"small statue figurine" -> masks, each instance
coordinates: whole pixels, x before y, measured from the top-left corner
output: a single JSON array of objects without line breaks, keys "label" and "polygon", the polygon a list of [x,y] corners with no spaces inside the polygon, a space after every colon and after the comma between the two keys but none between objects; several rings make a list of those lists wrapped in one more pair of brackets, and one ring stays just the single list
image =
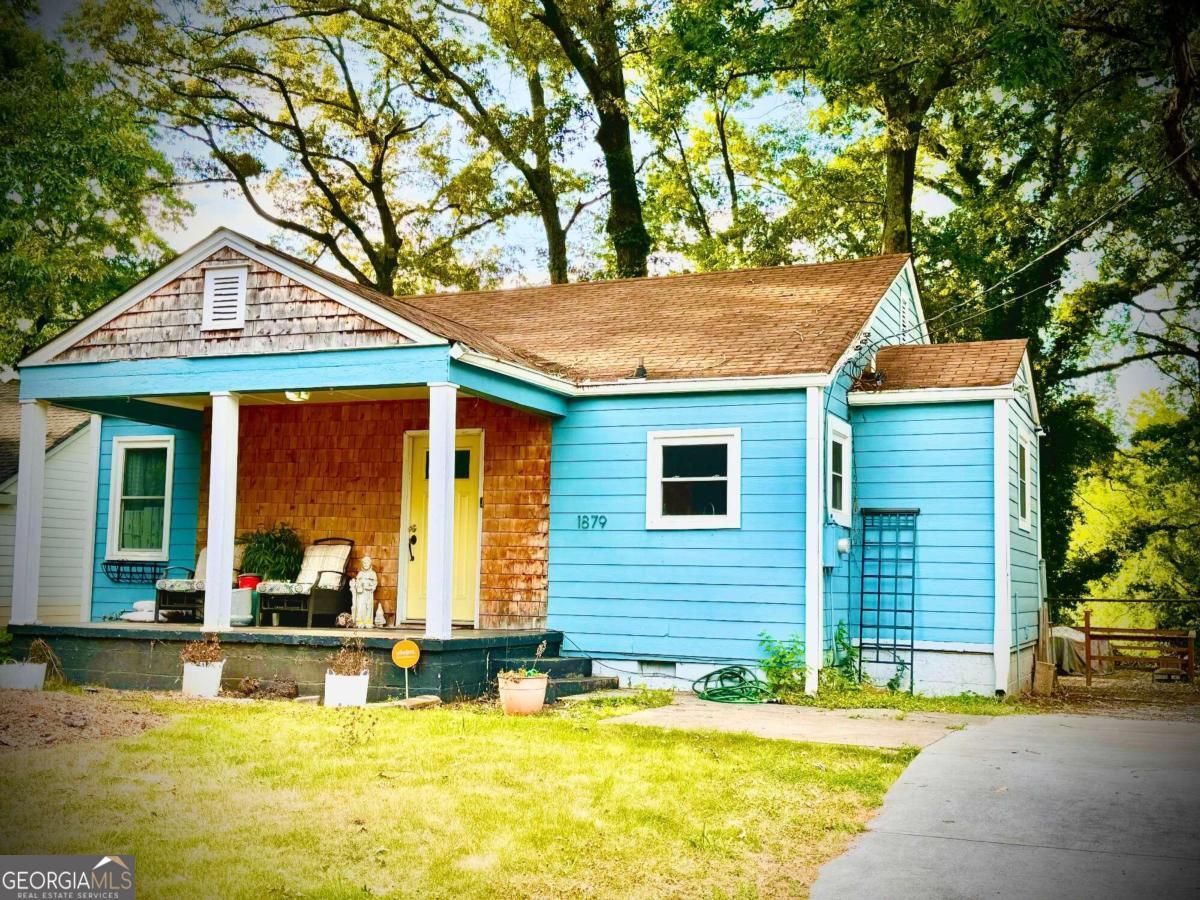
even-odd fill
[{"label": "small statue figurine", "polygon": [[374,595],[378,585],[378,576],[372,567],[372,559],[368,556],[364,556],[361,563],[361,570],[351,581],[351,586],[354,596],[354,628],[371,628],[373,624],[373,613],[375,606]]},{"label": "small statue figurine", "polygon": [[387,623],[387,619],[381,604],[377,604],[374,622],[375,628],[384,628]]}]

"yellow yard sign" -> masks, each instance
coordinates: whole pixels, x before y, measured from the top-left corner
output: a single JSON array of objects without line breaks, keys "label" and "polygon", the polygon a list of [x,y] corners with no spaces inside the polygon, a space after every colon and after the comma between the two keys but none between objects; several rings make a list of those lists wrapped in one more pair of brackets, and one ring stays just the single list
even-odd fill
[{"label": "yellow yard sign", "polygon": [[420,658],[420,648],[412,639],[405,639],[397,642],[393,647],[391,654],[392,660],[396,666],[406,670],[415,666]]}]

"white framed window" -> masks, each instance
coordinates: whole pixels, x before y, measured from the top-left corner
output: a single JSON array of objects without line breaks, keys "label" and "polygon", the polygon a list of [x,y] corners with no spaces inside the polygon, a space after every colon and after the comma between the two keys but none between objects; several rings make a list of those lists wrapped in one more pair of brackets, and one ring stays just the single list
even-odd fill
[{"label": "white framed window", "polygon": [[1032,438],[1022,430],[1018,436],[1017,459],[1018,494],[1018,522],[1021,529],[1028,531],[1032,530],[1032,505],[1033,462],[1034,456]]},{"label": "white framed window", "polygon": [[225,330],[240,329],[244,327],[248,270],[247,266],[208,267],[204,271],[203,305],[201,330]]},{"label": "white framed window", "polygon": [[647,440],[647,472],[646,529],[700,529],[740,527],[740,428],[650,431]]},{"label": "white framed window", "polygon": [[845,527],[851,527],[852,483],[852,432],[850,424],[834,417],[829,417],[828,422],[827,475],[826,492],[827,504],[830,518],[835,522]]},{"label": "white framed window", "polygon": [[150,437],[117,437],[113,439],[110,481],[110,503],[107,539],[107,559],[164,561],[168,559],[173,471],[174,437],[167,435]]}]

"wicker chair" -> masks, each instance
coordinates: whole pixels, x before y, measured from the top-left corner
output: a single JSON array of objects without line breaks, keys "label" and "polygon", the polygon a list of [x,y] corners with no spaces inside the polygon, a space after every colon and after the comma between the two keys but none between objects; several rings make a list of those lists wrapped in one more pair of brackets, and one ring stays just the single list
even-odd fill
[{"label": "wicker chair", "polygon": [[352,608],[347,571],[354,544],[351,539],[330,537],[317,540],[306,549],[299,574],[294,582],[267,581],[258,585],[259,606],[255,624],[261,624],[265,614],[305,614],[306,626],[311,628],[315,616],[329,617],[332,623],[340,613]]},{"label": "wicker chair", "polygon": [[[206,588],[204,579],[207,565],[207,547],[199,551],[194,569],[183,566],[168,566],[163,572],[163,577],[155,582],[155,598],[154,621],[160,622],[162,613],[190,613],[193,619],[198,621],[202,617]],[[239,573],[244,546],[235,543],[234,554],[234,567],[230,580],[235,584]],[[186,578],[169,578],[172,571],[187,572]]]}]

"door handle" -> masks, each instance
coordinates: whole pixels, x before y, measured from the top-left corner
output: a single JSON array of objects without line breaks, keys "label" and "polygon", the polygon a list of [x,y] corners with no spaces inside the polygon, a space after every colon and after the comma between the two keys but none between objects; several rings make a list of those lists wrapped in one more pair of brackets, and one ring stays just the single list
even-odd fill
[{"label": "door handle", "polygon": [[410,536],[408,543],[408,549],[410,561],[415,561],[415,556],[413,552],[413,548],[417,542],[417,536],[414,534]]}]

